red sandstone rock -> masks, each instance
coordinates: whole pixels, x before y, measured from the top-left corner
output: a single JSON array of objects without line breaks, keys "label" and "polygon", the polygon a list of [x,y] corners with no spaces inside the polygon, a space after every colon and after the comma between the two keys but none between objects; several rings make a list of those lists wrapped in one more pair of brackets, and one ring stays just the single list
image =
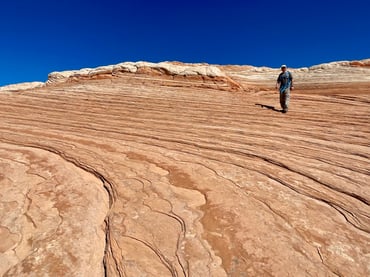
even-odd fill
[{"label": "red sandstone rock", "polygon": [[[28,91],[0,93],[0,276],[343,276],[370,276],[369,140],[370,96],[369,69],[340,63],[303,69],[290,69],[296,79],[289,112],[285,114],[278,112],[278,93],[273,89],[279,69],[236,66],[218,67],[220,76],[170,74],[153,66],[140,72],[128,72],[136,66],[132,63],[113,72],[111,67],[102,67],[95,71],[90,69],[64,77],[57,83]],[[172,63],[191,71],[190,64]]]}]

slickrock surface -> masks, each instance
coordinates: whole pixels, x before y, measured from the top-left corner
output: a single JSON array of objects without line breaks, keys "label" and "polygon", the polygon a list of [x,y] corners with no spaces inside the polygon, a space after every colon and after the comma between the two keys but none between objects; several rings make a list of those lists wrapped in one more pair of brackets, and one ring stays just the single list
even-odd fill
[{"label": "slickrock surface", "polygon": [[85,72],[53,73],[44,87],[14,92],[0,92],[0,276],[299,276],[370,276],[370,162],[370,77],[369,60],[352,62],[342,62],[291,70],[296,80],[289,113],[279,113],[278,94],[274,89],[278,69],[243,66],[219,66],[172,64],[177,71],[171,71],[162,64],[141,67],[130,62],[132,71],[113,66]]}]

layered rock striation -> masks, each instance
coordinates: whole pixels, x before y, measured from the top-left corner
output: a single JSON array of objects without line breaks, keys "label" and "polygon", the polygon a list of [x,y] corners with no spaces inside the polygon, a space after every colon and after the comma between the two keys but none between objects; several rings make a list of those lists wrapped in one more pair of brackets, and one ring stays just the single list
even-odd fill
[{"label": "layered rock striation", "polygon": [[235,82],[216,66],[205,64],[185,64],[177,62],[163,62],[159,63],[139,62],[125,62],[115,65],[103,66],[96,68],[87,68],[73,71],[53,72],[49,74],[47,84],[60,83],[84,79],[109,78],[113,76],[118,76],[126,73],[143,74],[155,76],[162,76],[176,78],[184,78],[194,81],[199,80],[206,81],[212,81],[221,84],[220,89],[225,84],[227,89],[241,89],[240,85]]},{"label": "layered rock striation", "polygon": [[354,62],[341,62],[301,69],[290,69],[296,78],[289,113],[280,114],[278,94],[274,89],[278,69],[243,66],[216,66],[173,63],[126,63],[114,66],[50,74],[46,85],[21,91],[3,89],[0,98],[0,276],[318,276],[370,276],[370,185],[369,147],[370,87],[368,60]]}]

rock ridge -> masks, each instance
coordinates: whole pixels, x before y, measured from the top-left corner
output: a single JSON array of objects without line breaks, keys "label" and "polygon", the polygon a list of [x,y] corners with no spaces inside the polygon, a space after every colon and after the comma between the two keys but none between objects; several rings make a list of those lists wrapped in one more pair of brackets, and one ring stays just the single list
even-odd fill
[{"label": "rock ridge", "polygon": [[[211,80],[227,84],[231,90],[241,90],[244,88],[234,78],[238,72],[243,71],[251,77],[251,80],[256,79],[267,78],[262,74],[271,74],[279,69],[268,67],[258,67],[246,65],[212,65],[204,63],[161,62],[157,63],[139,61],[137,62],[124,62],[113,65],[102,66],[94,68],[83,68],[78,70],[56,71],[48,74],[48,78],[46,82],[28,82],[8,85],[0,87],[0,92],[11,91],[19,91],[40,88],[46,85],[58,84],[71,81],[77,81],[83,79],[88,79],[107,78],[117,76],[124,73],[145,74],[169,76],[175,77],[180,76],[186,78],[199,78],[205,80]],[[290,68],[291,71],[302,75],[307,74],[324,71],[329,73],[335,71],[342,72],[343,70],[347,72],[352,68],[357,69],[354,73],[359,72],[363,73],[370,71],[370,59],[362,59],[364,60],[345,61],[341,61],[325,63],[309,67],[295,68]],[[370,80],[369,76],[366,81]]]},{"label": "rock ridge", "polygon": [[0,87],[0,92],[9,91],[13,91],[28,90],[36,88],[40,88],[44,86],[46,84],[43,82],[25,82],[23,83],[13,84]]},{"label": "rock ridge", "polygon": [[63,82],[70,78],[81,78],[85,77],[92,78],[96,76],[108,74],[113,76],[120,73],[142,73],[149,72],[147,70],[161,74],[169,75],[173,76],[177,75],[182,76],[192,76],[215,77],[226,77],[226,74],[221,70],[215,66],[203,64],[186,64],[170,62],[153,63],[140,61],[138,62],[125,62],[114,65],[103,66],[95,68],[86,68],[78,70],[55,72],[49,73],[47,84]]}]

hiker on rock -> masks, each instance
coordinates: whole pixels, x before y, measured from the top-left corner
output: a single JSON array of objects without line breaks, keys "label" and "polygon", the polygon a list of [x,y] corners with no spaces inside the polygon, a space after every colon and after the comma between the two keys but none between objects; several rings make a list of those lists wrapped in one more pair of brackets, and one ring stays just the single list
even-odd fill
[{"label": "hiker on rock", "polygon": [[283,113],[287,113],[289,104],[290,96],[290,92],[291,88],[292,90],[294,89],[293,84],[293,78],[292,74],[288,71],[287,72],[287,68],[286,64],[281,66],[281,71],[282,71],[279,75],[277,79],[276,88],[277,90],[279,87],[280,97],[280,103],[282,110]]}]

